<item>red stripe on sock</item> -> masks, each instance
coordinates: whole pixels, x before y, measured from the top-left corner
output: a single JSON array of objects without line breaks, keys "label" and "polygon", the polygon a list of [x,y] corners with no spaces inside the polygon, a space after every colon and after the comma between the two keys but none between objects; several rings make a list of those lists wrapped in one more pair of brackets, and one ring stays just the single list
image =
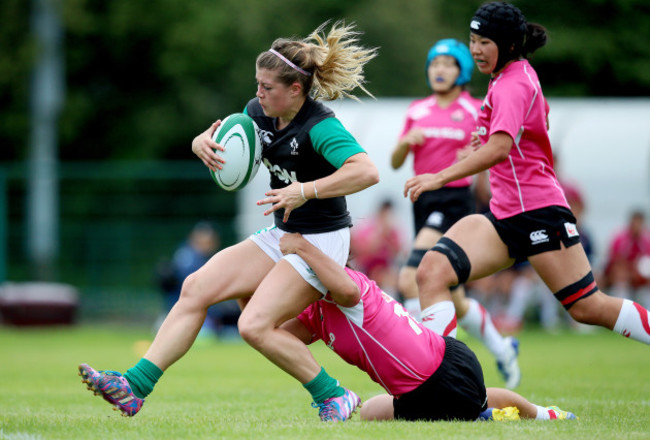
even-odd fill
[{"label": "red stripe on sock", "polygon": [[452,320],[445,329],[442,336],[448,336],[453,330],[457,328],[457,320],[455,314]]},{"label": "red stripe on sock", "polygon": [[554,410],[548,410],[550,419],[553,420],[557,418],[557,416]]},{"label": "red stripe on sock", "polygon": [[633,306],[636,308],[640,318],[643,327],[647,334],[650,335],[650,325],[648,317],[648,310],[647,310],[636,302],[633,302]]},{"label": "red stripe on sock", "polygon": [[574,294],[568,297],[561,301],[561,305],[566,305],[571,303],[577,300],[584,295],[596,287],[596,283],[595,281],[593,282],[587,286],[579,290]]}]

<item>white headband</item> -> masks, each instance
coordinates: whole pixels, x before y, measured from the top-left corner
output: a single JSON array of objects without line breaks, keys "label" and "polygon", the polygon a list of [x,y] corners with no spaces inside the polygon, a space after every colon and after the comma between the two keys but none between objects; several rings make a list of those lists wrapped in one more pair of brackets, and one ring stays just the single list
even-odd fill
[{"label": "white headband", "polygon": [[307,76],[311,76],[312,74],[299,67],[292,62],[284,56],[274,49],[269,49],[269,52],[273,53],[275,55],[295,70],[302,74]]}]

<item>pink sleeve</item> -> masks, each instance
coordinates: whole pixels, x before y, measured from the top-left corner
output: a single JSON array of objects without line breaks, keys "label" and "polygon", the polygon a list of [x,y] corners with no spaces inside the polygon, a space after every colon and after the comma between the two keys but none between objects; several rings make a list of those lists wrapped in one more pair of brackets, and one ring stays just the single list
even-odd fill
[{"label": "pink sleeve", "polygon": [[312,339],[310,343],[312,343],[322,338],[319,331],[318,332],[318,327],[313,324],[317,321],[317,307],[315,307],[315,304],[310,305],[310,306],[297,316],[297,319],[309,330],[312,335]]},{"label": "pink sleeve", "polygon": [[529,112],[532,100],[530,93],[531,89],[520,82],[507,83],[508,88],[502,87],[495,91],[492,96],[492,105],[493,111],[490,122],[490,131],[489,135],[499,132],[504,132],[516,140],[522,126],[523,126],[525,117]]}]

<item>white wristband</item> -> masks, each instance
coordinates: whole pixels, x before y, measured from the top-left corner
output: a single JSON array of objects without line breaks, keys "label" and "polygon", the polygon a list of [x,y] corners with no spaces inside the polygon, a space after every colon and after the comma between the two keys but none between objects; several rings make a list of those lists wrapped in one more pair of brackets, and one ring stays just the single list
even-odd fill
[{"label": "white wristband", "polygon": [[307,201],[307,198],[305,197],[304,190],[304,186],[302,182],[300,185],[301,195],[304,201]]},{"label": "white wristband", "polygon": [[313,187],[316,200],[317,199],[319,198],[318,193],[316,187],[316,182],[314,179],[313,183]]}]

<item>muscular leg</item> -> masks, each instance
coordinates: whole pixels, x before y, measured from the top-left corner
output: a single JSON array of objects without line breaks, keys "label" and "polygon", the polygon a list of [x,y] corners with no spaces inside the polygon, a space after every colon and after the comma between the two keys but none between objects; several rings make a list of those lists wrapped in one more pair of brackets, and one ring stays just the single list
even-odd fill
[{"label": "muscular leg", "polygon": [[[461,247],[467,256],[471,264],[471,270],[467,281],[484,277],[511,265],[513,260],[509,258],[507,248],[500,239],[494,228],[488,219],[481,215],[470,215],[459,220],[444,236],[449,238]],[[418,268],[416,278],[419,290],[422,309],[438,302],[451,300],[450,287],[458,284],[459,280],[451,263],[445,255],[439,252],[428,251]]]},{"label": "muscular leg", "polygon": [[[114,386],[102,391],[104,398],[110,402],[116,402],[124,413],[132,416],[140,409],[144,399],[153,391],[155,385],[168,367],[178,360],[189,350],[205,320],[208,308],[212,305],[228,299],[243,298],[250,296],[275,263],[255,244],[248,239],[236,245],[225,249],[215,255],[203,266],[184,281],[179,299],[165,319],[151,345],[141,360],[124,374],[128,386],[118,380],[113,380]],[[89,366],[83,364],[78,368],[86,383],[93,383],[97,388],[100,381],[106,381],[108,376],[99,374]],[[118,397],[112,396],[117,392]]]},{"label": "muscular leg", "polygon": [[[418,289],[416,281],[416,276],[417,266],[414,262],[412,265],[404,265],[400,270],[398,278],[398,289],[404,298],[404,306],[409,313],[418,320],[420,319],[420,309]],[[440,231],[427,227],[423,227],[418,233],[414,241],[413,248],[414,251],[425,252],[431,248],[439,239],[443,235]]]},{"label": "muscular leg", "polygon": [[[623,335],[650,345],[650,313],[640,305],[629,300],[609,296],[598,290],[596,292],[570,305],[568,311],[575,320],[582,323],[601,326],[617,332]],[[548,252],[530,257],[529,260],[542,279],[552,292],[556,293],[581,280],[592,270],[581,244],[577,244],[568,248],[563,247],[559,250]]]},{"label": "muscular leg", "polygon": [[[529,258],[530,263],[545,283],[553,293],[557,292],[581,279],[590,272],[591,268],[588,260],[581,245],[577,244],[568,248],[562,246],[561,250],[546,252]],[[575,303],[569,310],[573,318],[582,323],[597,325],[612,329],[616,322],[622,303],[621,299],[607,296],[599,291],[592,295]]]},{"label": "muscular leg", "polygon": [[[468,280],[477,279],[495,272],[513,263],[508,256],[507,248],[501,241],[489,220],[481,215],[470,215],[457,222],[444,236],[450,239],[460,247],[470,263],[470,271]],[[433,319],[425,321],[426,315],[431,315],[435,310],[425,310],[431,307],[435,308],[446,303],[453,309],[450,287],[457,285],[459,281],[456,271],[447,255],[436,251],[428,251],[424,257],[418,268],[416,277],[419,290],[420,301],[423,312],[422,320],[427,327],[427,322],[434,323]],[[458,300],[466,301],[464,295]]]},{"label": "muscular leg", "polygon": [[239,320],[239,327],[240,333],[244,340],[275,364],[304,384],[315,378],[319,373],[321,368],[315,360],[307,346],[295,336],[279,326],[289,319],[295,317],[309,305],[321,298],[321,294],[304,280],[292,266],[286,260],[280,260],[262,282],[242,313]]},{"label": "muscular leg", "polygon": [[[508,388],[514,388],[519,385],[521,375],[517,361],[517,342],[507,338],[503,338],[496,329],[487,310],[473,299],[468,299],[462,286],[450,292],[450,287],[458,284],[459,280],[456,272],[448,256],[440,252],[430,251],[425,256],[418,269],[418,285],[420,289],[420,300],[422,308],[422,321],[425,326],[441,335],[455,335],[454,306],[458,307],[456,313],[460,318],[459,323],[470,334],[483,342],[497,360],[497,364]],[[461,219],[444,235],[461,248],[458,252],[463,253],[469,261],[469,280],[480,278],[512,264],[506,246],[501,241],[489,220],[480,215],[473,215]]]},{"label": "muscular leg", "polygon": [[222,301],[251,295],[267,273],[273,268],[274,263],[259,247],[249,240],[245,240],[237,245],[224,249],[211,258],[205,265],[187,278],[183,284],[180,298],[171,310],[159,330],[152,344],[144,356],[148,360],[164,371],[187,352],[193,343],[205,319],[208,307]]}]

